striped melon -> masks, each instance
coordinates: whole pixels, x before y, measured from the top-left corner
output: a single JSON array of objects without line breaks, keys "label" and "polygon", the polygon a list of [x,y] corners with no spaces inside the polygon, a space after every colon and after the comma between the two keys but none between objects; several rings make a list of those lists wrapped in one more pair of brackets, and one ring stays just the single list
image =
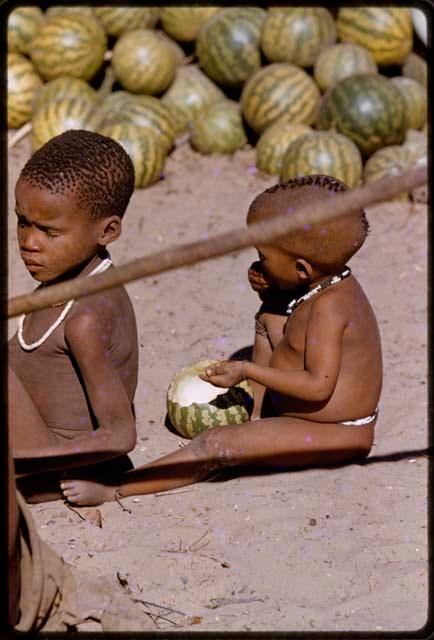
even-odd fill
[{"label": "striped melon", "polygon": [[266,57],[273,62],[287,62],[303,67],[312,66],[321,51],[335,42],[337,35],[335,22],[330,12],[322,7],[306,7],[286,8],[282,7],[280,11],[276,10],[268,14],[263,26],[262,37],[262,49]]},{"label": "striped melon", "polygon": [[361,182],[363,168],[362,157],[356,145],[347,137],[335,132],[312,132],[297,138],[288,148],[283,158],[280,174],[280,182],[284,182],[293,178],[314,174],[323,174],[332,176],[342,181],[351,188],[355,187]]},{"label": "striped melon", "polygon": [[390,79],[400,92],[404,102],[406,117],[406,124],[407,128],[417,129],[421,129],[427,121],[427,91],[422,84],[413,79],[402,76],[398,76]]},{"label": "striped melon", "polygon": [[164,167],[166,155],[161,144],[155,136],[150,132],[128,123],[122,123],[120,124],[107,126],[99,130],[101,134],[109,137],[120,143],[130,157],[134,165],[135,177],[135,188],[143,188],[159,180]]},{"label": "striped melon", "polygon": [[206,21],[220,9],[219,7],[205,6],[167,6],[162,8],[161,13],[161,23],[164,30],[167,34],[176,40],[184,42],[190,42],[196,39],[201,28]]},{"label": "striped melon", "polygon": [[293,124],[289,122],[278,120],[264,131],[261,135],[256,145],[256,164],[257,168],[264,172],[271,174],[279,175],[283,157],[289,145],[302,135],[313,131],[309,126],[301,124]]},{"label": "striped melon", "polygon": [[173,117],[169,108],[160,100],[152,96],[141,96],[133,95],[129,98],[124,95],[124,100],[122,105],[118,111],[105,117],[104,122],[104,126],[110,124],[117,124],[123,122],[128,122],[153,133],[161,143],[165,153],[168,153],[173,145],[175,134],[175,127]]},{"label": "striped melon", "polygon": [[302,68],[286,63],[274,63],[264,67],[255,73],[246,83],[241,94],[241,102],[243,114],[249,124],[257,133],[261,133],[265,128],[283,116],[289,122],[296,124],[311,124],[315,122],[319,106],[320,92],[315,82]]},{"label": "striped melon", "polygon": [[404,102],[399,91],[389,79],[379,74],[359,74],[345,79],[329,90],[322,101],[316,128],[323,129],[335,129],[352,139],[357,145],[364,155],[368,155],[380,148],[388,145],[401,143],[404,139],[406,128],[406,119]]},{"label": "striped melon", "polygon": [[205,108],[210,105],[225,98],[224,93],[195,65],[186,65],[177,68],[175,79],[162,98],[162,102],[170,108],[174,118],[177,133],[182,133],[187,129],[188,123],[193,121],[196,116]]},{"label": "striped melon", "polygon": [[413,52],[411,52],[406,59],[402,68],[402,75],[413,79],[419,82],[427,89],[428,83],[428,79],[427,62],[417,54]]},{"label": "striped melon", "polygon": [[75,78],[70,76],[62,76],[43,84],[37,92],[33,101],[32,107],[32,111],[35,112],[45,104],[52,103],[65,97],[71,97],[84,95],[89,98],[96,104],[98,101],[98,94],[87,82],[79,78]]},{"label": "striped melon", "polygon": [[322,51],[316,60],[313,71],[315,80],[320,88],[324,91],[335,85],[344,78],[361,73],[375,73],[379,70],[372,54],[367,48],[360,45],[348,43],[338,43]]},{"label": "striped melon", "polygon": [[74,15],[68,14],[55,16],[44,23],[32,41],[30,47],[30,56],[37,70],[44,79],[49,80],[65,75],[81,78],[85,80],[91,80],[102,65],[106,46],[106,37],[97,20],[89,17],[84,20]]},{"label": "striped melon", "polygon": [[65,97],[61,100],[43,105],[34,115],[32,119],[32,144],[33,150],[36,150],[53,137],[71,129],[82,129],[92,131],[97,131],[101,124],[101,116],[93,100],[84,96]]},{"label": "striped melon", "polygon": [[177,42],[170,37],[162,30],[157,29],[153,32],[159,37],[167,44],[171,47],[175,55],[177,65],[186,64],[188,60],[184,50]]},{"label": "striped melon", "polygon": [[267,13],[259,7],[230,7],[219,11],[205,23],[199,33],[196,43],[196,54],[198,58],[200,67],[217,83],[229,87],[241,86],[261,65],[260,48],[261,29]]},{"label": "striped melon", "polygon": [[89,19],[87,18],[93,19],[95,18],[94,9],[89,6],[84,6],[70,5],[72,6],[65,5],[63,6],[59,5],[49,7],[46,11],[46,16],[50,18],[61,15],[63,16],[68,14],[73,15],[80,18]]},{"label": "striped melon", "polygon": [[410,10],[406,8],[388,7],[346,7],[339,9],[337,21],[338,36],[341,41],[359,44],[369,49],[378,65],[402,64],[412,47],[413,41],[413,34],[411,14]]},{"label": "striped melon", "polygon": [[427,163],[428,153],[428,138],[426,132],[410,129],[407,132],[403,145],[409,153],[413,161],[417,163]]},{"label": "striped melon", "polygon": [[203,360],[187,366],[174,376],[167,391],[167,409],[170,420],[175,429],[183,436],[187,438],[193,438],[202,432],[216,426],[220,426],[238,424],[249,421],[253,406],[253,390],[251,384],[246,380],[228,389],[216,387],[198,377],[206,367],[217,361]]},{"label": "striped melon", "polygon": [[7,126],[10,128],[18,128],[30,120],[32,111],[32,103],[36,94],[43,83],[30,61],[22,55],[17,53],[8,53],[7,60]]},{"label": "striped melon", "polygon": [[170,84],[175,76],[177,65],[176,57],[172,48],[151,30],[141,29],[127,32],[119,38],[113,49],[112,66],[116,77],[124,88],[134,93],[150,94],[152,95],[162,93]]},{"label": "striped melon", "polygon": [[192,128],[191,143],[194,148],[202,154],[231,154],[244,146],[247,142],[246,134],[243,126],[241,112],[239,104],[233,101],[225,99],[209,106],[195,118]]},{"label": "striped melon", "polygon": [[100,110],[103,117],[104,126],[111,124],[119,120],[125,105],[128,101],[136,99],[137,95],[123,90],[119,90],[111,93],[104,99],[100,106]]},{"label": "striped melon", "polygon": [[34,6],[25,6],[12,10],[8,18],[7,39],[8,47],[8,51],[16,53],[27,54],[29,50],[30,43],[45,20],[44,12],[38,7]]},{"label": "striped melon", "polygon": [[[378,150],[370,156],[365,165],[363,175],[365,184],[385,177],[398,175],[408,169],[412,164],[412,156],[408,149],[403,145],[390,145]],[[408,201],[409,197],[409,193],[401,193],[394,197],[393,200],[404,201]]]},{"label": "striped melon", "polygon": [[101,6],[94,9],[95,13],[101,22],[107,34],[118,38],[128,31],[140,29],[150,29],[154,28],[159,19],[160,13],[159,7],[152,6],[142,7],[129,7]]}]

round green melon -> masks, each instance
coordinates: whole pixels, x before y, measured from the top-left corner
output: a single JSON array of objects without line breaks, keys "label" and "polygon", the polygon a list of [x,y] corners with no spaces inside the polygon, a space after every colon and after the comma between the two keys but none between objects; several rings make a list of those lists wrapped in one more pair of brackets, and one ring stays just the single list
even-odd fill
[{"label": "round green melon", "polygon": [[9,53],[7,57],[7,126],[10,128],[19,128],[31,119],[32,107],[32,103],[36,94],[43,83],[30,61],[22,55],[17,53]]},{"label": "round green melon", "polygon": [[66,97],[84,96],[90,98],[95,104],[99,101],[97,93],[86,81],[79,78],[75,78],[70,76],[61,76],[43,84],[37,92],[33,101],[32,107],[32,111],[35,112],[45,104],[51,103]]},{"label": "round green melon", "polygon": [[422,129],[427,120],[427,91],[425,87],[416,80],[402,76],[398,76],[390,79],[400,92],[404,102],[406,117],[406,127],[413,129]]},{"label": "round green melon", "polygon": [[322,7],[298,7],[292,8],[282,7],[280,11],[276,9],[267,15],[262,32],[262,49],[267,59],[273,62],[287,62],[303,67],[308,67],[313,65],[321,51],[335,42],[337,35],[335,22],[330,12]]},{"label": "round green melon", "polygon": [[266,15],[266,11],[258,7],[230,7],[219,11],[205,23],[199,33],[196,43],[196,53],[200,66],[209,77],[219,84],[228,87],[240,87],[261,66],[260,45],[261,31]]},{"label": "round green melon", "polygon": [[69,14],[55,16],[44,23],[32,41],[30,47],[30,56],[38,72],[46,81],[62,76],[67,75],[88,80],[92,79],[96,73],[101,67],[106,49],[106,38],[102,29],[96,19],[92,18],[83,19],[75,15]]},{"label": "round green melon", "polygon": [[163,92],[170,84],[175,76],[177,65],[176,57],[171,46],[150,30],[140,29],[127,32],[119,38],[113,49],[112,66],[116,77],[124,88],[133,93],[156,95]]},{"label": "round green melon", "polygon": [[417,54],[412,51],[407,57],[402,68],[402,75],[413,79],[419,82],[427,89],[428,83],[428,77],[427,62]]},{"label": "round green melon", "polygon": [[108,35],[118,38],[127,32],[139,29],[153,29],[158,21],[160,14],[160,8],[155,6],[139,7],[129,7],[101,6],[94,9],[96,15],[99,19]]},{"label": "round green melon", "polygon": [[[363,175],[365,184],[385,177],[398,175],[409,169],[412,164],[412,156],[408,149],[403,145],[390,145],[378,150],[370,156],[365,165]],[[393,200],[404,201],[408,201],[409,197],[409,193],[401,193],[394,197]]]},{"label": "round green melon", "polygon": [[169,107],[174,117],[177,134],[186,131],[189,122],[191,122],[207,107],[212,104],[225,98],[224,94],[219,87],[215,84],[195,65],[186,65],[177,68],[175,79],[162,98],[162,102]]},{"label": "round green melon", "polygon": [[70,6],[66,5],[59,5],[57,6],[52,6],[47,9],[45,15],[50,18],[61,15],[64,16],[69,14],[83,19],[95,19],[94,8],[87,6],[80,6],[74,5]]},{"label": "round green melon", "polygon": [[400,92],[389,79],[379,74],[359,74],[345,79],[329,90],[322,101],[316,128],[323,129],[335,129],[353,140],[365,156],[384,146],[401,143],[405,137],[406,125],[405,105]]},{"label": "round green melon", "polygon": [[187,366],[174,376],[167,392],[167,409],[170,420],[175,429],[183,436],[187,438],[193,438],[202,432],[217,426],[240,424],[249,421],[253,406],[253,390],[251,384],[247,381],[243,381],[233,387],[226,389],[216,387],[198,377],[206,367],[216,362],[212,360],[203,360]]},{"label": "round green melon", "polygon": [[192,147],[202,154],[232,154],[243,147],[247,142],[247,138],[243,125],[241,111],[238,103],[226,99],[209,106],[197,116],[192,125],[192,134],[190,140]]},{"label": "round green melon", "polygon": [[[159,99],[152,96],[142,96],[129,94],[119,98],[119,109],[106,116],[104,120],[104,126],[110,124],[118,124],[122,122],[128,122],[153,133],[161,143],[166,154],[173,146],[175,134],[175,126],[173,117],[169,108]],[[102,110],[106,112],[103,105]]]},{"label": "round green melon", "polygon": [[82,129],[92,131],[98,131],[102,121],[101,115],[93,100],[83,95],[81,96],[65,97],[60,100],[43,105],[33,116],[32,121],[32,144],[33,150],[36,150],[52,138],[70,129]]},{"label": "round green melon", "polygon": [[321,90],[325,91],[338,83],[345,78],[362,73],[377,73],[378,69],[372,54],[367,48],[360,45],[348,43],[338,43],[322,51],[315,62],[314,69],[314,78]]},{"label": "round green melon", "polygon": [[143,188],[159,180],[163,170],[165,161],[166,155],[161,144],[155,136],[149,131],[140,128],[135,125],[127,123],[121,123],[104,127],[98,132],[113,139],[119,143],[129,155],[133,163],[135,172],[135,188]]},{"label": "round green melon", "polygon": [[320,131],[302,135],[290,144],[283,158],[280,174],[281,183],[297,177],[315,174],[323,174],[335,177],[345,183],[348,187],[353,188],[359,185],[362,177],[363,167],[362,157],[356,145],[347,137],[335,132],[326,132]]},{"label": "round green melon", "polygon": [[301,124],[293,124],[289,122],[278,120],[264,131],[261,135],[256,145],[256,165],[259,170],[271,174],[279,175],[281,168],[283,157],[290,144],[302,135],[313,132],[309,126]]},{"label": "round green melon", "polygon": [[164,30],[167,34],[176,40],[183,42],[190,42],[196,39],[201,28],[206,21],[220,9],[220,7],[204,6],[164,6],[161,11],[161,23]]},{"label": "round green melon", "polygon": [[27,54],[29,50],[29,45],[39,29],[44,22],[45,18],[43,11],[39,7],[33,6],[23,6],[15,9],[10,13],[8,18],[7,35],[8,51],[16,53]]},{"label": "round green melon", "polygon": [[406,8],[388,7],[366,7],[344,7],[339,9],[337,21],[338,37],[343,42],[349,42],[362,45],[371,51],[377,64],[384,65],[402,64],[412,48],[413,40],[413,30],[410,10]]},{"label": "round green melon", "polygon": [[137,97],[137,94],[133,94],[124,90],[118,90],[110,93],[101,103],[100,108],[103,118],[104,126],[111,124],[119,120],[122,115],[122,112],[125,104],[131,100],[134,102]]},{"label": "round green melon", "polygon": [[274,63],[264,67],[256,72],[246,83],[241,94],[241,102],[243,114],[250,126],[258,133],[283,116],[290,122],[294,124],[312,124],[316,121],[320,98],[320,92],[312,77],[299,67],[286,63]]}]

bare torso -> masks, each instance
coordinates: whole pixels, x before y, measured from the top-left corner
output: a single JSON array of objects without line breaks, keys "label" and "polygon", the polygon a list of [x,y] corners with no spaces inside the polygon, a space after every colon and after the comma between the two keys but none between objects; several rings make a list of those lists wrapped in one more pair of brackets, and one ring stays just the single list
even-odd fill
[{"label": "bare torso", "polygon": [[[348,315],[348,323],[343,335],[341,366],[336,386],[330,398],[323,402],[310,402],[299,400],[275,392],[267,391],[276,414],[298,417],[320,422],[334,422],[342,420],[352,420],[371,415],[377,407],[381,392],[382,382],[382,362],[379,330],[372,308],[363,291],[355,278],[351,276],[338,285],[329,288],[318,295],[339,295],[343,313]],[[316,296],[300,304],[290,317],[266,313],[262,318],[267,328],[270,343],[273,349],[269,365],[278,369],[303,369],[306,343],[306,334],[311,308]]]},{"label": "bare torso", "polygon": [[[89,403],[83,382],[65,338],[65,327],[86,304],[102,310],[109,320],[108,325],[110,329],[106,337],[108,354],[123,383],[129,400],[132,405],[137,384],[138,361],[137,329],[131,302],[124,287],[119,287],[93,296],[76,301],[63,322],[41,346],[29,352],[22,349],[15,334],[9,343],[9,364],[33,401],[48,429],[59,437],[69,439],[78,437],[90,432],[98,426]],[[64,306],[60,306],[31,313],[24,320],[24,337],[27,345],[39,339],[59,316]]]}]

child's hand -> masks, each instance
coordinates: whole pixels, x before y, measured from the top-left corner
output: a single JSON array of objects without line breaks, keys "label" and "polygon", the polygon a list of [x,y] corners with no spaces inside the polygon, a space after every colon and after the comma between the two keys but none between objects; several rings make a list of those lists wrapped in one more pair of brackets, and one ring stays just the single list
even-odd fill
[{"label": "child's hand", "polygon": [[221,361],[206,368],[203,373],[199,375],[201,379],[214,385],[214,386],[226,388],[232,387],[244,379],[244,374],[243,369],[244,365],[244,361]]},{"label": "child's hand", "polygon": [[260,294],[265,292],[273,286],[273,281],[263,272],[262,267],[260,261],[254,261],[248,270],[248,279],[250,284],[254,291]]}]

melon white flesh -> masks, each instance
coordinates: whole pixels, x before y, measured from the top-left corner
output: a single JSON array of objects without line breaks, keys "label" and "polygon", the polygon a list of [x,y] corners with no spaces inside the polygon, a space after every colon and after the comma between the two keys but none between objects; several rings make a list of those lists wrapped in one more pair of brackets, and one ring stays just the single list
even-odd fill
[{"label": "melon white flesh", "polygon": [[199,376],[211,362],[208,361],[202,361],[191,367],[187,367],[175,377],[171,385],[170,396],[171,401],[183,407],[191,406],[193,403],[202,404],[209,403],[219,395],[226,393],[229,389],[213,386],[212,384],[202,380]]}]

